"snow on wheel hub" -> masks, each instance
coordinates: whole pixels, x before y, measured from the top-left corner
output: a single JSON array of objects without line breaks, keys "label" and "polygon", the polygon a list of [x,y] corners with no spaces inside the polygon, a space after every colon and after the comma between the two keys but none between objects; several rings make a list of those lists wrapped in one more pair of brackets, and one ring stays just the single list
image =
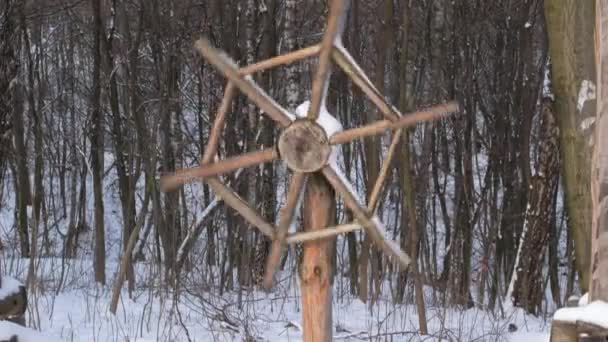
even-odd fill
[{"label": "snow on wheel hub", "polygon": [[324,129],[319,125],[309,120],[304,119],[295,121],[286,128],[280,135],[278,143],[278,148],[281,159],[285,162],[290,169],[297,172],[314,172],[319,170],[327,164],[331,151],[331,147],[327,136]]}]

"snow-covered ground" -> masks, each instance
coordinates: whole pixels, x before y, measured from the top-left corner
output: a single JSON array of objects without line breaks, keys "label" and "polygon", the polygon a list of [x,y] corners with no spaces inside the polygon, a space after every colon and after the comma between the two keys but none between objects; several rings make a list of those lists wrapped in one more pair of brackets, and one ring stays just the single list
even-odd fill
[{"label": "snow-covered ground", "polygon": [[[221,296],[213,290],[185,287],[179,296],[158,287],[145,288],[143,283],[152,284],[154,277],[143,275],[154,271],[141,264],[139,270],[141,282],[130,300],[126,290],[123,291],[117,314],[111,314],[108,309],[110,301],[110,287],[95,286],[92,281],[93,274],[87,260],[64,264],[65,274],[63,281],[64,286],[57,294],[56,287],[61,266],[59,259],[42,260],[40,272],[41,290],[30,294],[31,302],[27,317],[29,325],[35,327],[50,338],[67,341],[244,341],[249,335],[249,341],[300,341],[302,336],[298,286],[294,277],[289,277],[272,292],[253,291],[243,295],[240,306],[237,293],[225,293]],[[548,341],[549,322],[514,311],[501,318],[479,309],[462,310],[431,306],[430,290],[427,294],[429,329],[429,336],[420,336],[417,331],[418,322],[415,305],[393,305],[390,298],[381,298],[372,308],[344,292],[336,281],[333,314],[335,339],[346,341],[372,340],[378,341]],[[0,339],[15,329],[14,325],[0,325]]]}]

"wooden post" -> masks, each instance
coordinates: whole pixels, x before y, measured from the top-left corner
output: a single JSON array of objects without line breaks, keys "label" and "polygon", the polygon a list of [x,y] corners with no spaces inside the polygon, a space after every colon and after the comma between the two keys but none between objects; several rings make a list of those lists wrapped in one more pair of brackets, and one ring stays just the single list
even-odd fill
[{"label": "wooden post", "polygon": [[[303,246],[303,254],[299,272],[301,287],[303,315],[303,342],[325,342],[332,341],[332,308],[333,260],[335,256],[335,237],[325,239],[305,242]],[[316,173],[311,175],[308,180],[308,184],[303,203],[303,226],[305,231],[319,230],[335,224],[335,212],[336,208],[334,191],[321,174]]]}]

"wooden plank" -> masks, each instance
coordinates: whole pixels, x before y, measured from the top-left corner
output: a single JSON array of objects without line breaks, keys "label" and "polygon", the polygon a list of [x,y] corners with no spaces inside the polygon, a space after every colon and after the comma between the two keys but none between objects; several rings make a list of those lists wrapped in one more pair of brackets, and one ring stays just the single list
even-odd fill
[{"label": "wooden plank", "polygon": [[[332,293],[333,275],[332,260],[335,256],[335,239],[329,239],[304,242],[302,260],[299,272],[300,279],[303,323],[303,342],[327,342],[332,341]],[[315,173],[309,177],[302,210],[304,231],[308,232],[321,230],[335,223],[335,195],[333,190],[321,175]]]}]

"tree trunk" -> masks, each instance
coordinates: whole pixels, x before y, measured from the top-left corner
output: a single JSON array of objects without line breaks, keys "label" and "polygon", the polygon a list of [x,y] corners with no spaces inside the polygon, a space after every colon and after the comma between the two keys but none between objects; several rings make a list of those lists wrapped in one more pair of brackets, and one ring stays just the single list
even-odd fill
[{"label": "tree trunk", "polygon": [[95,209],[94,213],[95,227],[94,264],[95,281],[105,285],[105,239],[104,216],[103,191],[102,177],[104,170],[104,156],[103,137],[104,133],[103,116],[100,99],[101,95],[101,85],[100,81],[101,71],[101,43],[102,35],[101,0],[92,0],[94,21],[93,54],[93,65],[91,107],[91,118],[92,130],[90,134],[91,146],[91,165],[93,176],[93,181]]},{"label": "tree trunk", "polygon": [[538,157],[536,168],[537,172],[531,181],[531,188],[524,226],[521,236],[510,288],[507,294],[513,296],[506,300],[512,300],[515,305],[523,308],[530,313],[535,314],[540,313],[543,296],[543,260],[549,239],[551,226],[551,215],[555,190],[559,178],[558,147],[559,134],[554,117],[551,100],[545,99],[542,107]]},{"label": "tree trunk", "polygon": [[[401,234],[405,235],[407,225],[409,234],[409,252],[412,259],[412,264],[410,267],[414,278],[415,290],[415,298],[419,322],[420,333],[424,335],[428,334],[425,306],[422,289],[422,281],[418,266],[418,251],[419,247],[417,214],[416,203],[416,189],[414,179],[414,166],[411,159],[410,147],[410,129],[405,129],[402,136],[403,148],[401,170],[400,174],[404,200],[402,218],[402,225]],[[406,28],[403,34],[401,45],[402,48],[399,63],[400,72],[399,85],[401,89],[399,101],[400,111],[405,112],[411,111],[412,88],[407,86],[408,39],[408,29]],[[409,8],[403,8],[403,25],[409,28]],[[398,284],[399,299],[403,298],[406,284]],[[400,275],[401,280],[406,278]]]},{"label": "tree trunk", "polygon": [[589,282],[590,257],[591,197],[589,193],[591,157],[589,143],[592,131],[587,123],[596,113],[595,89],[596,85],[593,81],[596,77],[593,50],[588,47],[593,46],[594,28],[593,19],[595,10],[593,1],[559,0],[549,0],[544,3],[549,43],[549,52],[552,64],[553,90],[556,97],[555,110],[560,133],[560,149],[564,188],[566,196],[565,206],[568,213],[568,225],[574,239],[576,262],[581,288],[587,290]]},{"label": "tree trunk", "polygon": [[0,122],[0,169],[2,168],[8,157],[10,142],[8,132],[12,133],[15,149],[16,168],[15,181],[17,190],[17,205],[16,210],[17,226],[21,253],[21,257],[29,257],[30,253],[27,212],[27,205],[31,203],[29,177],[24,131],[23,87],[18,79],[20,63],[19,58],[21,47],[21,39],[18,19],[21,13],[21,1],[15,0],[5,0],[1,6],[0,21]]}]

